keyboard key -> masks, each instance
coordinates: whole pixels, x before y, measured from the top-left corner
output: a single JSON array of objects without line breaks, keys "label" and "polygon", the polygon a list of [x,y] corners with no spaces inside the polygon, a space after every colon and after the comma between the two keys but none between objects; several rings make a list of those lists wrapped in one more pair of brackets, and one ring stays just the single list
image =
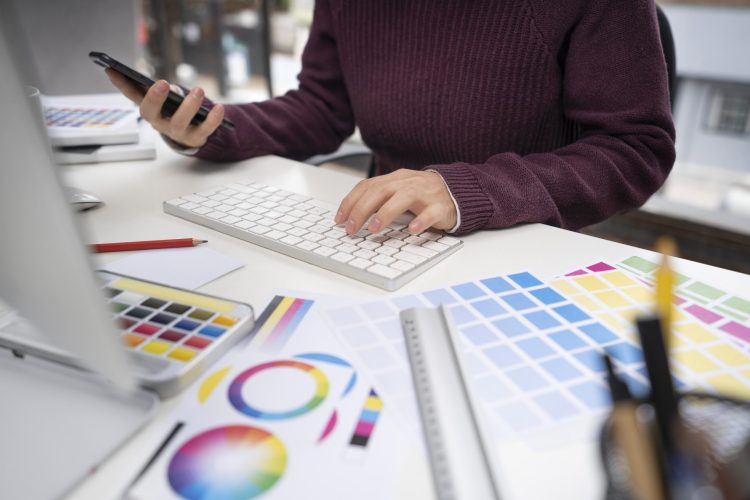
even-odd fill
[{"label": "keyboard key", "polygon": [[280,241],[289,245],[295,245],[303,241],[302,239],[296,236],[290,235],[288,235],[283,238]]},{"label": "keyboard key", "polygon": [[298,243],[295,245],[305,250],[310,251],[315,249],[319,247],[319,245],[311,241],[305,240],[303,240]]},{"label": "keyboard key", "polygon": [[253,227],[249,228],[249,231],[256,234],[262,235],[272,230],[268,227],[263,226],[258,224]]},{"label": "keyboard key", "polygon": [[411,235],[404,240],[408,243],[416,245],[421,245],[427,241],[429,241],[425,239],[415,235]]},{"label": "keyboard key", "polygon": [[399,240],[403,240],[411,236],[407,233],[400,231],[391,231],[386,235],[390,238]]},{"label": "keyboard key", "polygon": [[293,227],[286,231],[286,232],[291,235],[300,237],[308,233],[306,230],[298,227]]},{"label": "keyboard key", "polygon": [[365,249],[360,249],[354,252],[355,256],[360,258],[369,260],[374,258],[375,257],[379,255],[373,251]]},{"label": "keyboard key", "polygon": [[368,250],[374,250],[380,247],[380,243],[370,240],[366,240],[357,244],[358,247]]},{"label": "keyboard key", "polygon": [[407,252],[400,252],[394,255],[395,258],[406,261],[413,264],[420,264],[426,261],[428,258],[413,253]]},{"label": "keyboard key", "polygon": [[354,256],[350,254],[341,252],[337,252],[330,257],[331,259],[339,262],[346,263],[355,258],[354,257]]},{"label": "keyboard key", "polygon": [[443,234],[435,231],[428,230],[420,234],[419,236],[423,238],[427,239],[431,241],[435,241],[439,239],[443,236]]},{"label": "keyboard key", "polygon": [[278,223],[273,225],[272,228],[276,230],[286,232],[293,227],[290,224],[282,222],[278,222]]},{"label": "keyboard key", "polygon": [[380,254],[376,254],[376,256],[372,258],[372,262],[377,263],[383,265],[389,265],[397,260],[393,258],[385,255]]},{"label": "keyboard key", "polygon": [[389,239],[383,243],[383,245],[398,249],[399,249],[407,244],[406,243],[400,240],[396,239]]},{"label": "keyboard key", "polygon": [[336,247],[337,251],[349,254],[353,254],[355,252],[359,250],[356,246],[349,244],[345,243],[341,243],[340,245]]},{"label": "keyboard key", "polygon": [[408,271],[414,268],[416,266],[415,265],[409,262],[402,260],[395,260],[390,266],[401,271]]},{"label": "keyboard key", "polygon": [[366,269],[370,272],[390,279],[400,276],[401,272],[397,270],[390,267],[379,264],[375,264]]},{"label": "keyboard key", "polygon": [[365,269],[374,264],[370,261],[366,259],[360,258],[355,258],[348,262],[348,264],[356,268],[361,269]]},{"label": "keyboard key", "polygon": [[400,251],[398,249],[391,246],[387,246],[383,245],[385,246],[381,246],[375,250],[376,253],[388,256],[394,255]]},{"label": "keyboard key", "polygon": [[450,247],[442,243],[441,243],[434,241],[428,241],[422,245],[423,248],[427,248],[431,250],[433,250],[439,253],[446,250],[450,248]]},{"label": "keyboard key", "polygon": [[265,234],[265,236],[271,239],[278,240],[282,238],[287,235],[284,232],[274,229]]},{"label": "keyboard key", "polygon": [[233,225],[236,227],[246,230],[255,225],[254,223],[247,220],[241,220]]},{"label": "keyboard key", "polygon": [[318,242],[323,239],[325,239],[326,238],[322,235],[317,233],[311,232],[309,232],[304,235],[303,236],[304,239],[313,242]]},{"label": "keyboard key", "polygon": [[[169,200],[164,203],[166,203],[173,206],[179,206],[184,205],[188,203],[189,202],[184,199],[179,199]],[[196,206],[198,205],[192,204]]]},{"label": "keyboard key", "polygon": [[231,215],[227,215],[227,216],[221,219],[220,218],[221,222],[228,224],[234,224],[243,220],[238,217]]},{"label": "keyboard key", "polygon": [[438,242],[449,246],[450,247],[454,246],[460,243],[460,240],[456,238],[448,236],[443,236],[443,237],[436,241],[438,241]]},{"label": "keyboard key", "polygon": [[325,238],[319,242],[322,245],[327,247],[334,248],[340,245],[340,243],[337,239],[329,238]]},{"label": "keyboard key", "polygon": [[327,257],[336,253],[337,252],[333,249],[329,247],[323,246],[321,246],[315,249],[314,248],[314,253]]},{"label": "keyboard key", "polygon": [[434,257],[437,253],[436,251],[425,248],[412,244],[408,244],[401,249],[403,251],[412,253],[428,258]]}]

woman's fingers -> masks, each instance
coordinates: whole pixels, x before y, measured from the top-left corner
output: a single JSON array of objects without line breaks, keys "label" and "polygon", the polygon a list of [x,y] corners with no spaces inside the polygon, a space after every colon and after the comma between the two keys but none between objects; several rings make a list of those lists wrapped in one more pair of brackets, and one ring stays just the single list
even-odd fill
[{"label": "woman's fingers", "polygon": [[430,227],[449,229],[455,225],[457,211],[449,191],[441,176],[435,172],[412,171],[403,169],[380,177],[362,181],[342,200],[336,218],[336,223],[344,223],[347,234],[354,234],[369,220],[366,227],[370,232],[378,233],[400,215],[408,211],[417,215],[409,225],[409,232],[418,233]]}]

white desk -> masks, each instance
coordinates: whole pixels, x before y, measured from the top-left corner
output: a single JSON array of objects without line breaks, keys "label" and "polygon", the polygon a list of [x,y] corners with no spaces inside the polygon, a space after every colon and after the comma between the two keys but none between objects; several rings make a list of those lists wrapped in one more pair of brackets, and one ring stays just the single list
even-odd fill
[{"label": "white desk", "polygon": [[[260,313],[272,291],[279,287],[352,297],[384,297],[386,292],[163,213],[162,201],[238,179],[248,178],[337,203],[358,180],[354,177],[275,157],[265,157],[234,164],[209,164],[178,155],[160,143],[157,160],[64,167],[67,184],[95,192],[105,200],[105,206],[81,215],[91,241],[120,241],[186,237],[207,239],[211,248],[247,262],[247,266],[200,288],[205,292],[248,302]],[[418,291],[477,278],[529,269],[542,276],[551,276],[597,260],[618,261],[635,253],[650,254],[632,247],[542,225],[535,224],[504,230],[481,232],[464,237],[466,247],[395,293]],[[72,493],[71,498],[100,500],[117,496],[163,437],[159,432],[160,424],[176,402],[175,398],[163,402],[157,417],[111,457],[99,470]],[[545,484],[551,498],[600,498],[602,483],[595,445],[588,443],[564,451],[564,463],[544,479],[538,472],[545,464],[527,464],[520,460],[509,473],[520,479]],[[750,288],[750,276],[680,260],[675,267],[688,274],[721,284],[723,288],[741,294]],[[399,498],[430,498],[429,474],[423,460],[414,460],[411,470],[404,472],[405,480]],[[120,258],[123,254],[99,256],[106,261]],[[548,457],[550,462],[557,464],[560,454]],[[575,481],[570,480],[570,469],[578,473]]]}]

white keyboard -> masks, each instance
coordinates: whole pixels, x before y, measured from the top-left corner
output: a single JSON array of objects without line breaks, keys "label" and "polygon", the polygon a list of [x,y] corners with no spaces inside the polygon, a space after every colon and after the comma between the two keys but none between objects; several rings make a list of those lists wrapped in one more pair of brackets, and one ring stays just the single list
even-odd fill
[{"label": "white keyboard", "polygon": [[250,181],[240,181],[164,202],[165,212],[346,276],[388,290],[397,289],[460,248],[464,243],[458,239],[430,229],[416,236],[406,231],[408,219],[401,217],[378,235],[363,229],[354,235],[348,236],[342,227],[334,222],[336,206],[307,196]]}]

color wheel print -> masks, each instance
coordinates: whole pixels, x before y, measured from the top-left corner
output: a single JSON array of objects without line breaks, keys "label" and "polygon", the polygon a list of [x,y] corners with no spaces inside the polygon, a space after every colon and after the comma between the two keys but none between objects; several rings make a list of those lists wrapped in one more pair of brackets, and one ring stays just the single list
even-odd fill
[{"label": "color wheel print", "polygon": [[[282,420],[302,415],[312,410],[322,403],[328,393],[329,387],[328,379],[322,371],[307,363],[291,360],[278,360],[257,365],[244,371],[233,380],[228,391],[229,401],[235,409],[253,418],[272,420]],[[271,411],[259,409],[246,401],[243,394],[243,387],[246,381],[258,373],[277,368],[290,368],[303,371],[312,379],[315,385],[314,393],[308,401],[293,409],[282,411]]]},{"label": "color wheel print", "polygon": [[205,500],[214,498],[229,499],[250,499],[262,494],[271,488],[280,478],[286,468],[287,454],[284,445],[276,436],[264,430],[249,426],[235,425],[211,429],[195,436],[180,447],[170,461],[167,474],[170,485],[175,492],[186,499],[195,500]]}]

